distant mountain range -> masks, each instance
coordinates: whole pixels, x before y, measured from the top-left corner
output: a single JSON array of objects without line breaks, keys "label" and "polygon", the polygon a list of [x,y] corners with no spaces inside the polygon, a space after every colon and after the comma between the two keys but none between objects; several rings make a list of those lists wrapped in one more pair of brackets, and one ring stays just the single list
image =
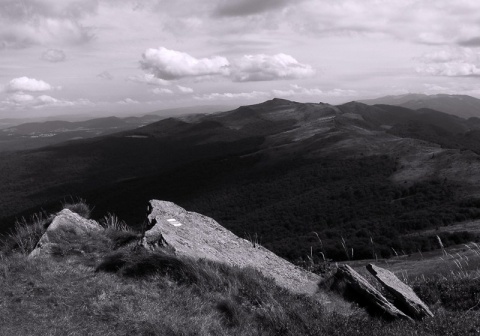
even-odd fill
[{"label": "distant mountain range", "polygon": [[424,108],[431,109],[454,115],[465,118],[475,117],[480,118],[480,99],[475,98],[467,95],[458,95],[438,94],[434,95],[418,94],[406,94],[402,95],[397,95],[387,96],[379,98],[366,100],[361,100],[360,102],[370,105],[383,104],[400,106],[415,110]]},{"label": "distant mountain range", "polygon": [[67,141],[90,138],[127,130],[136,128],[163,119],[174,116],[178,117],[185,116],[192,114],[205,114],[212,113],[224,110],[228,110],[228,106],[200,106],[196,107],[177,108],[154,111],[147,115],[142,116],[114,117],[113,116],[76,121],[67,121],[69,116],[64,116],[67,120],[47,120],[22,122],[22,119],[0,119],[0,152],[5,151],[12,151],[39,148]]},{"label": "distant mountain range", "polygon": [[[264,246],[291,260],[307,255],[312,247],[318,250],[324,247],[326,255],[335,259],[372,257],[372,239],[379,255],[389,256],[395,250],[414,251],[431,248],[436,241],[435,237],[402,238],[406,234],[467,219],[480,218],[480,124],[476,118],[468,120],[431,109],[414,110],[392,105],[369,105],[357,102],[334,106],[327,104],[301,103],[280,99],[273,99],[260,104],[244,106],[228,112],[164,119],[138,128],[94,138],[72,141],[29,151],[0,153],[0,230],[8,230],[15,216],[28,214],[40,208],[53,209],[60,200],[72,195],[84,197],[96,207],[94,214],[115,213],[131,225],[141,225],[145,218],[138,216],[151,198],[167,200],[212,217],[241,237],[257,237]],[[470,234],[441,237],[445,244],[471,239]],[[356,251],[347,254],[341,243],[342,239]]]},{"label": "distant mountain range", "polygon": [[84,121],[73,122],[57,120],[53,121],[35,122],[26,123],[11,127],[0,129],[0,151],[10,151],[32,149],[72,140],[89,138],[104,135],[135,128],[157,121],[164,118],[157,115],[146,115],[141,117],[129,117],[125,118],[111,117],[92,119]]}]

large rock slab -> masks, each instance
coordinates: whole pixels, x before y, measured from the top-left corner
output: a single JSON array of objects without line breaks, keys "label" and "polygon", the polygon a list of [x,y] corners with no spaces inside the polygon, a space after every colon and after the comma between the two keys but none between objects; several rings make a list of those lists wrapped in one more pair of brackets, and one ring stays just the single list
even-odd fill
[{"label": "large rock slab", "polygon": [[147,244],[165,244],[177,254],[198,259],[205,259],[241,267],[251,267],[257,269],[266,276],[273,278],[278,285],[297,293],[314,294],[318,288],[319,276],[304,270],[279,257],[272,252],[258,245],[237,236],[222,226],[213,219],[194,212],[189,212],[171,202],[152,200],[150,202],[152,210],[148,217],[151,222],[156,222],[152,229],[146,232],[144,239]]},{"label": "large rock slab", "polygon": [[411,318],[403,313],[392,304],[376,289],[363,277],[349,266],[347,265],[343,265],[338,268],[336,275],[339,278],[345,281],[348,286],[365,302],[368,302],[369,306],[374,308],[378,311],[391,318],[398,319],[412,320]]},{"label": "large rock slab", "polygon": [[425,304],[415,293],[409,286],[404,283],[393,273],[387,270],[371,264],[367,265],[367,269],[396,299],[395,304],[397,307],[410,316],[416,319],[421,319],[427,316],[433,317],[433,314]]},{"label": "large rock slab", "polygon": [[30,254],[29,257],[35,257],[44,254],[49,254],[53,247],[57,244],[55,241],[58,237],[65,236],[73,237],[77,236],[79,237],[93,231],[100,231],[104,229],[95,221],[83,218],[83,217],[67,209],[64,209],[58,213],[40,239],[35,248]]}]

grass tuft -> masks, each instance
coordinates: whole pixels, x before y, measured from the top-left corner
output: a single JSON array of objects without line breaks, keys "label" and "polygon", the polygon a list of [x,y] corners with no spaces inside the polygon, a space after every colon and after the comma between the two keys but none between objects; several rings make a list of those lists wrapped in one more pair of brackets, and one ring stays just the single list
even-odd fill
[{"label": "grass tuft", "polygon": [[70,202],[64,201],[66,202],[62,203],[63,209],[67,209],[87,219],[89,219],[91,215],[92,210],[94,210],[85,202],[87,201],[79,197],[77,200],[73,200],[73,197]]},{"label": "grass tuft", "polygon": [[479,290],[480,286],[480,278],[474,278],[470,276],[464,276],[452,273],[450,276],[441,276],[421,280],[413,284],[413,288],[420,298],[430,305],[440,305],[448,310],[457,311],[480,310],[480,294]]},{"label": "grass tuft", "polygon": [[231,328],[240,325],[240,315],[237,303],[233,302],[233,300],[229,299],[224,299],[217,303],[216,307],[217,311],[221,314],[222,321],[227,327]]},{"label": "grass tuft", "polygon": [[119,272],[121,276],[138,278],[154,275],[160,275],[167,276],[178,282],[192,284],[198,281],[197,271],[190,263],[186,262],[179,258],[164,253],[159,251],[153,253],[141,252],[127,252],[123,251],[108,255],[99,265],[95,271]]},{"label": "grass tuft", "polygon": [[114,245],[114,249],[117,249],[121,247],[137,241],[141,238],[141,234],[135,231],[128,226],[125,222],[121,220],[114,214],[109,213],[98,223],[105,229],[105,233],[108,238],[112,241]]},{"label": "grass tuft", "polygon": [[52,221],[54,217],[43,212],[40,212],[33,215],[28,219],[24,218],[16,221],[13,230],[1,239],[1,252],[7,255],[16,252],[23,254],[29,254],[35,247],[37,243],[46,230],[48,226]]}]

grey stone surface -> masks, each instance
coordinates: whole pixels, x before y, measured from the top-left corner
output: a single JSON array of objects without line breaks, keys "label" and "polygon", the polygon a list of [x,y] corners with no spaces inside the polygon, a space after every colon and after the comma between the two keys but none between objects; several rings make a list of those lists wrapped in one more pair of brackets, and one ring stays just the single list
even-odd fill
[{"label": "grey stone surface", "polygon": [[178,255],[186,256],[198,259],[202,258],[231,265],[254,268],[262,272],[265,276],[273,278],[277,284],[296,293],[313,294],[317,291],[320,276],[306,271],[277,256],[272,252],[260,246],[239,237],[223,227],[213,219],[194,212],[189,212],[171,202],[151,200],[152,211],[149,216],[149,220],[156,223],[150,230],[145,233],[144,243],[152,246],[166,244]]},{"label": "grey stone surface", "polygon": [[427,316],[433,317],[433,314],[425,304],[415,293],[409,286],[404,283],[393,273],[387,270],[371,264],[367,265],[367,270],[396,298],[395,305],[406,314],[416,319],[421,319]]},{"label": "grey stone surface", "polygon": [[58,213],[37,244],[35,249],[30,253],[29,257],[35,257],[44,254],[48,254],[55,245],[52,241],[52,235],[59,235],[68,233],[69,236],[75,235],[79,236],[88,232],[104,230],[96,221],[83,218],[83,217],[67,209],[64,209]]},{"label": "grey stone surface", "polygon": [[411,318],[403,313],[392,304],[376,289],[363,277],[349,266],[347,265],[341,265],[338,269],[336,276],[346,282],[346,283],[354,292],[371,306],[382,312],[386,315],[392,318],[399,319],[412,320]]}]

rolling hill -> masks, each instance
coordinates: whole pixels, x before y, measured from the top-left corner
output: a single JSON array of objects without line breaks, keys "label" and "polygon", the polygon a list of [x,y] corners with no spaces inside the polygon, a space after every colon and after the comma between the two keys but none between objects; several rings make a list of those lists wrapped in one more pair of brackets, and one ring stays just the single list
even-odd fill
[{"label": "rolling hill", "polygon": [[213,105],[200,106],[165,109],[154,111],[146,115],[140,116],[132,116],[116,117],[112,116],[97,118],[88,118],[85,116],[74,115],[70,116],[59,116],[57,120],[52,117],[40,119],[0,119],[0,152],[33,149],[68,141],[95,137],[137,128],[156,121],[170,117],[186,117],[197,114],[206,114],[229,110],[231,106]]},{"label": "rolling hill", "polygon": [[[413,251],[431,249],[435,243],[435,236],[402,239],[405,234],[480,217],[479,200],[480,162],[476,138],[478,126],[464,119],[433,110],[415,110],[389,105],[369,105],[353,102],[337,106],[274,99],[260,104],[247,106],[223,113],[166,119],[133,130],[21,152],[0,153],[0,195],[1,231],[9,230],[16,216],[32,213],[40,208],[53,209],[61,199],[72,195],[83,197],[96,206],[94,215],[114,212],[133,226],[140,226],[144,220],[140,214],[148,200],[153,198],[167,200],[214,218],[237,235],[258,239],[261,244],[284,257],[294,260],[307,255],[312,249],[323,252],[335,260],[371,257],[373,252],[387,257],[395,250]],[[474,239],[471,233],[444,233],[441,238],[448,244]],[[413,129],[410,124],[427,126]]]}]

